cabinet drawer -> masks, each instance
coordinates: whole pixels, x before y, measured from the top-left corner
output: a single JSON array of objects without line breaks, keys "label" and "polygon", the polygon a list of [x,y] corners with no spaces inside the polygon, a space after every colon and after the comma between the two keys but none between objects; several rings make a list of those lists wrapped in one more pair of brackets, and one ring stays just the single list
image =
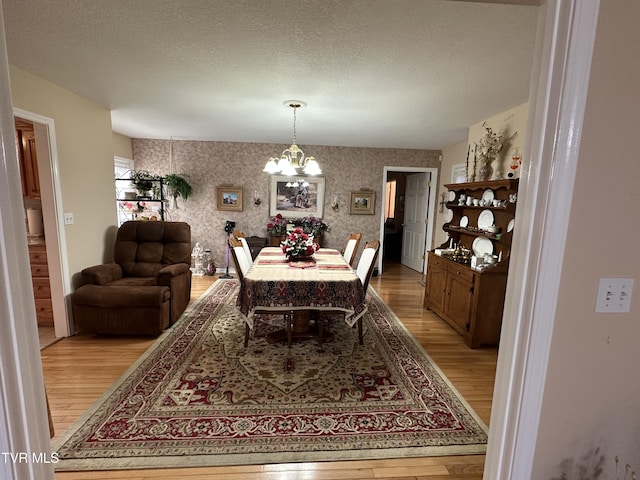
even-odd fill
[{"label": "cabinet drawer", "polygon": [[446,266],[449,262],[441,257],[434,254],[430,254],[428,258],[428,264],[431,265],[439,266],[442,268],[447,268]]},{"label": "cabinet drawer", "polygon": [[48,269],[48,265],[46,264],[32,264],[31,267],[31,273],[32,277],[35,277],[48,278],[49,274]]},{"label": "cabinet drawer", "polygon": [[43,246],[37,246],[35,247],[29,247],[29,256],[31,265],[37,264],[38,265],[42,264],[47,265],[47,257],[46,248]]},{"label": "cabinet drawer", "polygon": [[462,279],[472,284],[474,280],[474,272],[467,268],[463,266],[450,263],[447,268],[449,273],[450,274]]},{"label": "cabinet drawer", "polygon": [[32,278],[33,287],[34,293],[34,299],[46,299],[51,298],[51,293],[50,286],[48,278]]},{"label": "cabinet drawer", "polygon": [[35,303],[37,322],[39,326],[54,326],[53,317],[53,312],[52,303],[50,299],[36,299]]}]

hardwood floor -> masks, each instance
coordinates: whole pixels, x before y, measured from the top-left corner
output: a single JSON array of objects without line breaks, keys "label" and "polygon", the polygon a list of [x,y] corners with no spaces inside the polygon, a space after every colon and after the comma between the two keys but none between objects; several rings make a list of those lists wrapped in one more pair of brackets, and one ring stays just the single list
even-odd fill
[{"label": "hardwood floor", "polygon": [[[478,480],[482,478],[484,455],[460,456],[285,464],[179,469],[157,469],[85,472],[60,472],[55,475],[57,480],[83,480],[110,479],[149,480],[154,479],[223,480],[362,479],[431,480]],[[371,279],[370,284],[394,311],[484,422],[489,423],[497,355],[496,348],[470,350],[464,343],[461,337],[435,315],[422,309],[423,289],[421,274],[397,264],[385,264],[384,274]],[[156,339],[145,338],[92,337],[84,334],[64,339],[46,348],[41,352],[47,391],[57,438],[108,389]],[[197,299],[216,279],[216,277],[193,277],[192,300]]]}]

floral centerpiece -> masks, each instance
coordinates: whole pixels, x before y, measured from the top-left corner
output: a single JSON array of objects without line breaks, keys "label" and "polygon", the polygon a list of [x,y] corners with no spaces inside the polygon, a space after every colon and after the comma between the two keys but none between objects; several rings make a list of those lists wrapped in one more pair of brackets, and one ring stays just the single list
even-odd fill
[{"label": "floral centerpiece", "polygon": [[269,235],[277,236],[282,235],[286,232],[287,226],[287,221],[280,213],[270,218],[270,221],[266,224],[267,231]]},{"label": "floral centerpiece", "polygon": [[304,232],[302,228],[295,228],[285,239],[281,244],[282,251],[288,258],[291,261],[307,259],[313,255],[319,248],[318,244],[313,242],[313,236],[310,235]]},{"label": "floral centerpiece", "polygon": [[305,233],[318,237],[324,234],[328,230],[329,226],[322,218],[311,216],[305,216],[301,221],[302,228]]},{"label": "floral centerpiece", "polygon": [[503,140],[504,136],[504,132],[501,131],[497,133],[492,130],[492,128],[483,123],[483,126],[485,130],[481,138],[476,145],[476,153],[480,159],[481,164],[478,172],[480,181],[486,181],[490,179],[493,172],[491,164],[502,150],[504,145]]}]

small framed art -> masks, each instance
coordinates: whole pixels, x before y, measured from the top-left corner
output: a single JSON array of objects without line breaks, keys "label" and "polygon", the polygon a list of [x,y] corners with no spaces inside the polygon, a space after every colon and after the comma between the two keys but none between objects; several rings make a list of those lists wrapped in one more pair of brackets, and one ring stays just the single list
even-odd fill
[{"label": "small framed art", "polygon": [[350,210],[349,214],[374,214],[375,206],[375,191],[361,190],[359,191],[352,191],[351,194]]},{"label": "small framed art", "polygon": [[221,185],[216,188],[217,196],[217,210],[228,211],[243,211],[243,188],[229,185]]}]

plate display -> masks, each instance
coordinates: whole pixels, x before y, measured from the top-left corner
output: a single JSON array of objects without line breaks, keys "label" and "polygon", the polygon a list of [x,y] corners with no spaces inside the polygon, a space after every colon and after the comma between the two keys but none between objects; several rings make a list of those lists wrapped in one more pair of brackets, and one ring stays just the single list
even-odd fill
[{"label": "plate display", "polygon": [[485,200],[486,204],[488,205],[492,203],[494,199],[494,194],[493,190],[489,189],[488,189],[483,192],[482,199]]},{"label": "plate display", "polygon": [[449,191],[449,201],[452,202],[455,200],[456,195],[455,191],[451,190],[453,191]]},{"label": "plate display", "polygon": [[493,243],[489,239],[481,237],[477,237],[473,242],[472,247],[473,253],[477,256],[483,256],[486,254],[492,255],[494,250]]},{"label": "plate display", "polygon": [[469,220],[467,216],[463,216],[460,220],[460,227],[466,228],[468,226]]},{"label": "plate display", "polygon": [[511,219],[508,224],[507,227],[507,232],[511,232],[513,230],[514,224],[514,219]]},{"label": "plate display", "polygon": [[494,216],[491,210],[486,209],[481,212],[478,218],[478,228],[484,230],[490,226],[494,225]]}]

